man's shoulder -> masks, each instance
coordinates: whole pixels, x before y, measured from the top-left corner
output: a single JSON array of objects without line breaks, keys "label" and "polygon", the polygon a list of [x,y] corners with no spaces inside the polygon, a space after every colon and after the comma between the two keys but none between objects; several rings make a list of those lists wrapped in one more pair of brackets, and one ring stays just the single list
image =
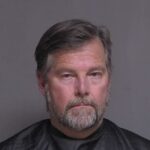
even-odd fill
[{"label": "man's shoulder", "polygon": [[121,128],[122,131],[126,137],[127,137],[131,144],[135,146],[135,148],[136,146],[138,150],[139,147],[143,147],[143,149],[141,150],[143,150],[147,149],[145,150],[149,149],[150,150],[150,140],[147,139],[137,134],[125,129]]},{"label": "man's shoulder", "polygon": [[18,133],[6,140],[0,143],[0,150],[7,149],[13,149],[17,150],[22,149],[23,146],[25,146],[29,145],[30,147],[34,147],[34,145],[38,143],[39,140],[40,142],[40,138],[44,138],[42,137],[47,135],[42,135],[46,132],[42,132],[47,129],[50,124],[50,123],[48,119],[44,119],[46,120],[43,120],[39,122],[35,123],[24,129]]},{"label": "man's shoulder", "polygon": [[105,119],[105,123],[108,128],[108,132],[113,133],[114,136],[115,134],[116,139],[117,139],[122,143],[124,143],[130,147],[135,149],[138,150],[150,150],[150,140],[147,139],[133,132],[126,129],[120,127],[111,121],[107,119]]}]

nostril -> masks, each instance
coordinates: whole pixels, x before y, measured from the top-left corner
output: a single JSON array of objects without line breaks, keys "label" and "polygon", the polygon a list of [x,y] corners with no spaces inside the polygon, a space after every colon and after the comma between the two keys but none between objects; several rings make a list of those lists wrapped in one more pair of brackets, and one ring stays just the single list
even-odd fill
[{"label": "nostril", "polygon": [[80,91],[78,90],[75,94],[75,96],[80,97],[85,97],[89,95],[89,92],[88,91],[82,92],[84,91]]}]

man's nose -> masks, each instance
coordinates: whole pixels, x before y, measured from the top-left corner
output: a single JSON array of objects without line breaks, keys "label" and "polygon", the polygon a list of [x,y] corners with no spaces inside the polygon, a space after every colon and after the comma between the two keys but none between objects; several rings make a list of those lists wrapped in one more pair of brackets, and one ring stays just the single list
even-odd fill
[{"label": "man's nose", "polygon": [[75,89],[75,95],[79,97],[84,97],[89,95],[89,84],[87,79],[85,78],[78,78],[77,80],[76,78]]}]

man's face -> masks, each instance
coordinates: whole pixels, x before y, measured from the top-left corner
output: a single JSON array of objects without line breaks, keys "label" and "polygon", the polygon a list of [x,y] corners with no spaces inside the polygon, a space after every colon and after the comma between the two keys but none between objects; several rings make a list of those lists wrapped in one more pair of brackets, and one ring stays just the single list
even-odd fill
[{"label": "man's face", "polygon": [[106,66],[106,58],[103,46],[101,42],[96,39],[74,50],[67,52],[66,51],[52,55],[53,62],[49,71],[47,75],[47,82],[45,86],[48,101],[49,109],[51,116],[51,121],[55,127],[55,123],[63,125],[66,127],[71,128],[78,131],[84,130],[92,127],[96,125],[102,121],[103,115],[107,104],[109,84],[109,77],[108,72]]}]

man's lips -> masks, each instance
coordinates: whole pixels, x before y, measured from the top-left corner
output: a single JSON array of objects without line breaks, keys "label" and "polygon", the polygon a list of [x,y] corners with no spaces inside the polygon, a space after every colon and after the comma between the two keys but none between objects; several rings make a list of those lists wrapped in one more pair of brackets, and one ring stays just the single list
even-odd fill
[{"label": "man's lips", "polygon": [[77,104],[73,106],[71,106],[71,108],[80,107],[92,107],[92,106],[88,104],[80,103],[81,104]]}]

